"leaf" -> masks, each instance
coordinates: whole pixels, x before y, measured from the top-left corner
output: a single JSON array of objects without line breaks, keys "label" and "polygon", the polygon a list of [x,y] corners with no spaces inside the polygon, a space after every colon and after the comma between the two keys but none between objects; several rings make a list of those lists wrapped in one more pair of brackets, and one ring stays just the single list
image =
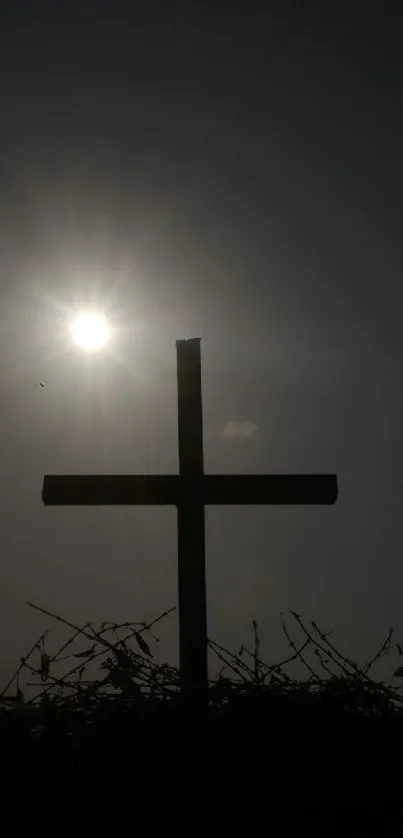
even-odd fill
[{"label": "leaf", "polygon": [[135,681],[124,671],[117,669],[110,673],[109,680],[112,685],[116,688],[121,688],[123,694],[129,696],[134,696],[143,699],[142,691]]},{"label": "leaf", "polygon": [[96,644],[92,644],[94,645],[90,648],[79,653],[77,653],[72,657],[79,658],[83,658],[92,655],[96,647]]},{"label": "leaf", "polygon": [[19,688],[17,688],[17,696],[16,698],[17,704],[23,704],[25,700],[24,697],[23,691]]},{"label": "leaf", "polygon": [[133,663],[129,655],[125,652],[118,648],[115,648],[114,651],[117,661],[120,667],[124,669],[132,669]]},{"label": "leaf", "polygon": [[144,639],[142,635],[138,632],[134,631],[134,636],[139,646],[143,653],[148,655],[149,656],[153,657],[153,656],[149,647],[147,643]]},{"label": "leaf", "polygon": [[403,678],[403,667],[398,667],[398,668],[394,673],[393,677],[398,678]]},{"label": "leaf", "polygon": [[44,650],[41,654],[41,661],[40,672],[42,681],[46,680],[48,676],[50,667],[50,659],[46,652]]}]

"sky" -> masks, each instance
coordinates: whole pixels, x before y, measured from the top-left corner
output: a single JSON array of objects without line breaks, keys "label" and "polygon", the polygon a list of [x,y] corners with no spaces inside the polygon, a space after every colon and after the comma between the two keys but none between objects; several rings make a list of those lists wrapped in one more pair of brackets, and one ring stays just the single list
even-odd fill
[{"label": "sky", "polygon": [[[208,635],[233,649],[252,642],[252,618],[259,622],[262,656],[273,663],[287,648],[278,613],[292,609],[334,631],[334,642],[364,663],[377,648],[392,625],[403,641],[401,508],[403,316],[402,255],[402,62],[397,23],[387,5],[375,4],[362,17],[352,4],[222,3],[32,2],[6,3],[0,14],[0,546],[0,681],[4,681],[39,633],[55,624],[26,606],[28,600],[76,622],[151,619],[177,603],[176,514],[174,508],[45,508],[40,500],[44,473],[177,473],[176,339],[201,337],[205,468],[210,473],[337,472],[341,493],[332,507],[207,508]],[[107,312],[114,336],[106,351],[87,356],[72,346],[68,326],[75,313],[91,307]],[[160,657],[178,662],[177,615],[160,625]]]}]

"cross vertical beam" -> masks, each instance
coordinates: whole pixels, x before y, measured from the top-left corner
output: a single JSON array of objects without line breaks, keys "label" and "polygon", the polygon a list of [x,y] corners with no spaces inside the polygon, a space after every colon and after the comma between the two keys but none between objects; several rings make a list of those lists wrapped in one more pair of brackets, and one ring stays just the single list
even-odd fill
[{"label": "cross vertical beam", "polygon": [[[207,695],[208,684],[207,655],[206,581],[205,568],[205,511],[203,498],[195,496],[190,496],[178,503],[178,561],[179,639],[181,690],[183,697],[203,700]],[[177,340],[178,431],[179,447],[179,475],[195,484],[202,481],[204,472],[203,453],[203,434],[200,339]]]}]

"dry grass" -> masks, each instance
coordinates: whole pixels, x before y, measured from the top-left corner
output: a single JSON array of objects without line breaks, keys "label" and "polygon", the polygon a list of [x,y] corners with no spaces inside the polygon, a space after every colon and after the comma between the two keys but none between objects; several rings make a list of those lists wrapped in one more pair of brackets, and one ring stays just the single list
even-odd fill
[{"label": "dry grass", "polygon": [[[394,673],[395,687],[375,678],[374,672],[381,657],[403,654],[391,628],[375,655],[362,667],[338,650],[327,632],[293,612],[280,620],[290,651],[284,660],[271,665],[261,659],[258,626],[253,622],[253,644],[234,653],[209,640],[209,646],[221,664],[221,671],[209,685],[209,704],[203,715],[195,715],[180,699],[178,669],[154,661],[152,645],[158,642],[155,627],[175,609],[171,609],[150,622],[78,626],[29,602],[30,606],[62,624],[70,631],[66,641],[52,652],[50,631],[44,633],[21,660],[17,670],[0,697],[0,734],[3,755],[27,772],[38,771],[89,772],[105,777],[111,770],[124,773],[129,765],[143,766],[139,776],[160,770],[170,762],[187,772],[208,763],[208,782],[241,783],[243,790],[256,783],[257,772],[273,790],[276,783],[283,793],[295,795],[297,787],[306,801],[335,792],[335,800],[344,801],[350,792],[358,802],[361,786],[366,799],[373,794],[393,796],[391,774],[387,769],[388,761],[403,745],[403,699],[398,682],[403,676],[403,667],[396,665]],[[306,680],[293,679],[290,670],[296,662],[305,668]]]}]

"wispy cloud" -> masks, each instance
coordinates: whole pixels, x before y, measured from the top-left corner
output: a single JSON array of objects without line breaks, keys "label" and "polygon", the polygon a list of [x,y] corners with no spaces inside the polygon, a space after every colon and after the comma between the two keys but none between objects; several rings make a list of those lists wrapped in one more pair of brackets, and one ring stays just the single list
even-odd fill
[{"label": "wispy cloud", "polygon": [[259,432],[258,426],[254,423],[248,420],[239,420],[237,421],[228,421],[223,429],[222,436],[229,439],[254,438],[258,436]]}]

